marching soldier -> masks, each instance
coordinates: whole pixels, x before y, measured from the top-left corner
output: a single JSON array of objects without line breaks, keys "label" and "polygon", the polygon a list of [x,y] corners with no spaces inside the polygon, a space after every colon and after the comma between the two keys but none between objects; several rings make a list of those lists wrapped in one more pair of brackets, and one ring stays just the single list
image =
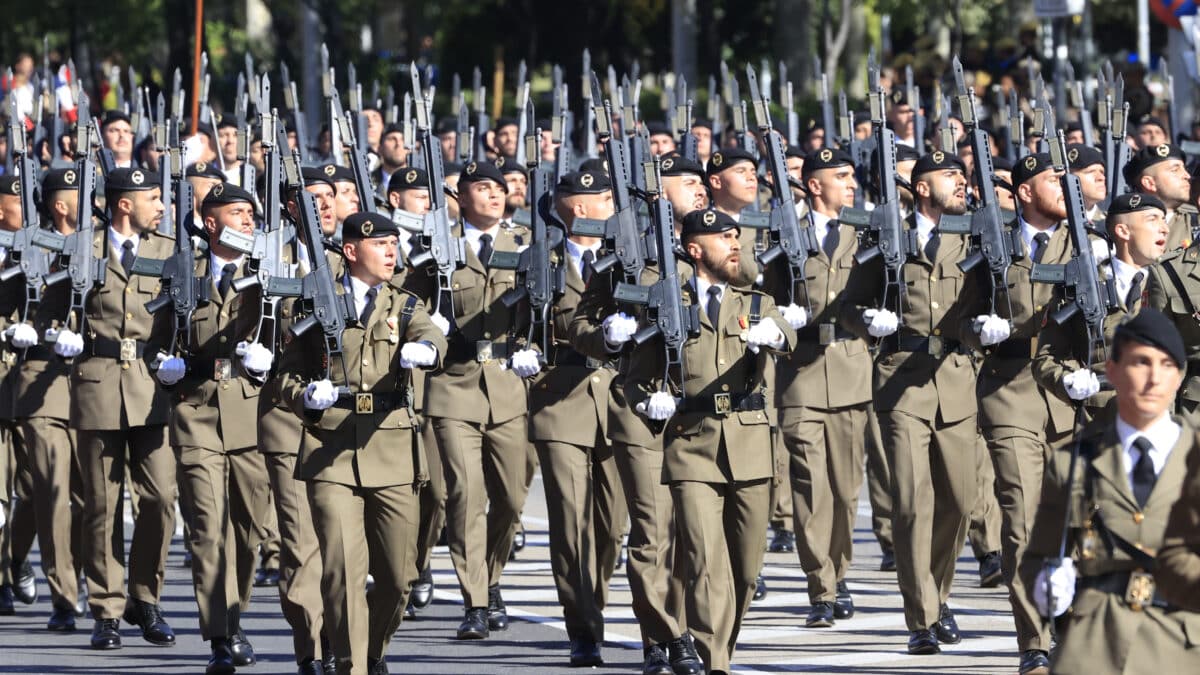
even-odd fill
[{"label": "marching soldier", "polygon": [[[715,152],[709,161],[706,179],[712,198],[714,207],[733,218],[736,222],[740,221],[742,211],[758,202],[757,162],[752,154],[740,148],[727,148]],[[759,265],[755,259],[756,243],[760,236],[760,230],[745,227],[741,232],[744,254],[740,257],[742,269],[733,283],[746,286],[754,284],[760,273]]]},{"label": "marching soldier", "polygon": [[[11,507],[14,520],[22,515],[18,504],[9,504],[15,487],[14,464],[15,445],[19,440],[10,409],[0,409],[0,521],[4,521],[0,526],[0,615],[11,615],[15,613],[14,600],[14,575],[11,567],[10,546],[15,523],[8,520]],[[22,228],[22,220],[19,180],[17,176],[0,176],[0,229],[12,233]],[[21,276],[15,276],[0,283],[0,326],[5,329],[0,335],[0,340],[7,340],[10,324],[16,324],[23,295]],[[0,364],[0,398],[10,396],[7,381],[11,366],[15,363],[15,353],[5,346]],[[0,265],[6,266],[12,264],[8,251],[0,249]],[[32,514],[27,510],[24,517],[27,521]]]},{"label": "marching soldier", "polygon": [[[372,211],[352,214],[344,224],[342,252],[347,262],[347,274],[338,278],[341,293],[352,294],[359,319],[345,329],[342,353],[331,358],[324,349],[319,330],[290,342],[281,359],[284,399],[318,442],[304,445],[297,466],[297,476],[306,481],[315,528],[321,543],[322,575],[326,627],[337,659],[337,672],[344,675],[387,674],[386,651],[407,600],[417,542],[420,485],[427,478],[412,399],[409,369],[439,366],[447,342],[418,299],[393,285],[399,230],[390,220]],[[368,572],[376,579],[370,597],[364,592]]]},{"label": "marching soldier", "polygon": [[[173,240],[154,232],[164,213],[157,176],[140,169],[118,169],[106,178],[106,198],[113,217],[108,227],[97,231],[93,254],[106,264],[105,284],[87,297],[83,333],[61,329],[54,350],[64,358],[78,357],[71,372],[70,426],[77,432],[83,499],[83,550],[91,612],[96,621],[90,642],[95,649],[120,649],[119,617],[141,628],[143,637],[152,644],[166,646],[175,644],[175,634],[164,619],[160,604],[164,563],[174,528],[174,513],[177,487],[175,459],[167,443],[168,400],[152,375],[171,330],[166,312],[154,317],[144,307],[160,293],[160,279],[130,273],[137,257],[165,259],[173,252]],[[122,586],[124,568],[112,534],[123,515],[117,509],[126,476],[130,490],[139,497],[129,556],[128,594]]]},{"label": "marching soldier", "polygon": [[676,571],[689,580],[686,600],[689,629],[696,639],[697,649],[709,673],[729,673],[741,622],[749,606],[763,558],[771,506],[771,480],[774,471],[763,374],[768,352],[784,353],[795,346],[796,335],[766,295],[734,286],[741,253],[737,223],[727,215],[712,208],[690,212],[683,220],[682,244],[695,265],[695,276],[683,282],[687,302],[703,307],[700,335],[689,338],[682,354],[688,378],[676,392],[663,379],[663,351],[652,342],[634,350],[625,389],[633,408],[650,420],[665,425],[663,481],[670,485],[683,568]]},{"label": "marching soldier", "polygon": [[1155,581],[1163,599],[1182,610],[1193,613],[1200,612],[1200,596],[1195,592],[1200,585],[1200,548],[1197,544],[1197,534],[1200,530],[1200,467],[1196,466],[1200,459],[1200,453],[1193,453],[1188,457],[1187,477],[1181,493],[1168,518],[1163,540],[1163,545],[1158,554],[1155,569]]},{"label": "marching soldier", "polygon": [[1177,412],[1181,414],[1192,414],[1200,403],[1200,382],[1195,378],[1200,377],[1200,322],[1196,321],[1197,311],[1195,298],[1200,296],[1200,242],[1194,242],[1185,250],[1166,254],[1154,265],[1147,267],[1145,305],[1163,312],[1183,337],[1187,359],[1183,385],[1177,396]]},{"label": "marching soldier", "polygon": [[1073,145],[1068,145],[1067,152],[1070,172],[1079,178],[1081,191],[1084,200],[1085,216],[1088,221],[1094,223],[1102,223],[1106,215],[1099,205],[1107,198],[1108,188],[1106,181],[1105,164],[1103,154],[1095,147],[1088,145]]},{"label": "marching soldier", "polygon": [[853,268],[841,309],[841,323],[860,337],[880,338],[879,354],[874,365],[874,402],[892,475],[893,539],[906,620],[910,635],[908,651],[913,654],[939,653],[939,642],[955,644],[962,639],[953,614],[947,605],[954,573],[954,562],[966,534],[967,516],[976,499],[975,454],[972,450],[977,439],[974,359],[969,347],[963,343],[962,324],[967,310],[960,296],[967,280],[956,264],[966,256],[966,237],[936,231],[942,213],[959,214],[966,212],[965,176],[961,159],[939,151],[922,156],[912,171],[917,210],[906,221],[906,229],[915,229],[919,253],[904,262],[901,277],[906,285],[906,301],[901,304],[903,321],[892,309],[879,305],[885,286],[882,256]]},{"label": "marching soldier", "polygon": [[[1185,419],[1169,413],[1181,381],[1185,358],[1181,337],[1161,313],[1147,308],[1115,330],[1105,365],[1106,379],[1114,386],[1115,414],[1095,420],[1082,431],[1077,442],[1055,450],[1047,465],[1041,503],[1020,570],[1032,600],[1043,615],[1059,617],[1058,645],[1054,655],[1054,672],[1065,674],[1191,672],[1200,667],[1200,655],[1193,646],[1191,613],[1177,611],[1156,589],[1153,576],[1155,552],[1163,547],[1165,525],[1184,484],[1189,457],[1195,455],[1197,433]],[[1045,566],[1048,560],[1057,560],[1064,535],[1068,556],[1057,566]],[[1067,532],[1063,531],[1065,513],[1071,514]]]},{"label": "marching soldier", "polygon": [[1192,239],[1192,221],[1196,217],[1193,207],[1189,204],[1191,179],[1186,167],[1184,155],[1178,146],[1164,143],[1141,148],[1124,167],[1124,177],[1131,191],[1155,195],[1165,207],[1170,235],[1166,247],[1166,253],[1186,247]]}]

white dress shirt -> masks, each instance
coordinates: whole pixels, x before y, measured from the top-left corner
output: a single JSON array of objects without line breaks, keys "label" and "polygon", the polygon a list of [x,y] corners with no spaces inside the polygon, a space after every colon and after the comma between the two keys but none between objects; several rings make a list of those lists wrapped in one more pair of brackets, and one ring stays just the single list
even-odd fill
[{"label": "white dress shirt", "polygon": [[1022,218],[1019,218],[1021,239],[1025,245],[1027,254],[1032,257],[1034,250],[1034,237],[1041,232],[1045,232],[1048,237],[1052,237],[1060,225],[1056,223],[1045,230],[1040,230],[1031,225]]},{"label": "white dress shirt", "polygon": [[585,247],[568,238],[565,243],[566,252],[573,263],[577,272],[582,276],[583,270],[583,256],[585,251],[592,251],[594,262],[598,257],[598,253],[601,243],[598,241],[592,246]]},{"label": "white dress shirt", "polygon": [[353,294],[356,316],[361,316],[367,304],[367,292],[374,287],[377,293],[382,284],[374,286],[369,286],[364,282],[351,275],[347,275],[344,279],[349,281],[344,281],[347,290]]},{"label": "white dress shirt", "polygon": [[[1117,296],[1121,302],[1125,302],[1132,285],[1133,279],[1142,270],[1132,265],[1124,262],[1115,257],[1110,257],[1109,262],[1113,274]],[[1143,283],[1145,276],[1143,273]]]},{"label": "white dress shirt", "polygon": [[829,223],[833,218],[810,209],[808,213],[810,219],[810,223],[816,238],[817,245],[823,249],[825,241],[829,231]]},{"label": "white dress shirt", "polygon": [[710,287],[716,287],[720,290],[717,295],[718,302],[723,302],[723,296],[726,289],[726,284],[722,283],[712,284],[702,279],[698,274],[695,278],[698,297],[698,301],[701,307],[701,311],[706,312],[709,298],[708,291]]},{"label": "white dress shirt", "polygon": [[244,255],[240,255],[236,258],[231,260],[226,260],[218,256],[210,251],[210,277],[215,288],[218,286],[223,273],[223,269],[225,265],[232,263],[240,268],[244,260]]},{"label": "white dress shirt", "polygon": [[923,250],[926,247],[937,224],[919,211],[914,211],[917,231],[918,246]]},{"label": "white dress shirt", "polygon": [[499,224],[495,225],[489,230],[482,230],[469,223],[464,220],[463,234],[474,253],[478,256],[480,249],[480,239],[483,234],[489,234],[492,238],[492,245],[494,250],[496,243],[496,238],[501,228]]},{"label": "white dress shirt", "polygon": [[1160,418],[1147,427],[1143,432],[1128,424],[1118,415],[1116,423],[1116,430],[1122,446],[1122,453],[1125,473],[1131,487],[1133,486],[1133,471],[1140,457],[1140,451],[1132,445],[1138,437],[1146,437],[1152,444],[1150,455],[1155,475],[1158,476],[1164,468],[1172,449],[1182,434],[1182,427],[1172,419],[1169,413],[1164,412]]},{"label": "white dress shirt", "polygon": [[123,245],[126,240],[133,241],[132,254],[136,257],[141,239],[137,234],[127,237],[118,233],[113,227],[107,227],[111,246],[110,247],[118,262],[119,262],[124,251]]}]

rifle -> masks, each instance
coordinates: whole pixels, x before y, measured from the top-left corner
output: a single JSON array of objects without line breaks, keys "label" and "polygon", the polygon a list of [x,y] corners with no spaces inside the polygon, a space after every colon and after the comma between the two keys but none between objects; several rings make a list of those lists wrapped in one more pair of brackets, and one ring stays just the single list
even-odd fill
[{"label": "rifle", "polygon": [[589,49],[584,48],[582,55],[582,79],[581,90],[584,106],[584,143],[585,147],[581,148],[586,158],[595,158],[597,154],[596,149],[597,143],[595,121],[594,117],[595,103],[592,98],[591,79],[593,76]]},{"label": "rifle", "polygon": [[[364,144],[368,144],[367,121],[364,112],[364,106],[361,83],[357,81],[356,67],[351,62],[348,66],[348,107],[347,114],[351,115],[353,124],[349,125],[353,128],[355,138],[361,139]],[[367,199],[364,194],[361,199]],[[359,147],[365,152],[366,148]]]},{"label": "rifle", "polygon": [[975,181],[979,194],[977,208],[970,216],[971,253],[957,265],[964,273],[986,261],[991,281],[991,314],[997,314],[997,298],[1002,292],[1008,305],[1004,318],[1012,319],[1011,297],[1008,292],[1008,272],[1014,258],[1024,257],[1019,228],[1005,228],[996,197],[996,181],[986,132],[979,127],[973,89],[966,86],[961,62],[955,57],[952,64],[956,87],[955,99],[957,111],[964,125],[975,159]]},{"label": "rifle", "polygon": [[[376,192],[371,184],[371,179],[366,160],[365,140],[361,140],[356,131],[354,121],[356,113],[347,111],[336,120],[346,141],[344,152],[353,176],[356,190],[359,196],[359,209],[365,212],[375,211]],[[437,144],[437,149],[440,154],[440,144]]]},{"label": "rifle", "polygon": [[473,84],[474,98],[473,103],[475,111],[475,131],[476,137],[475,160],[480,161],[487,161],[487,154],[489,150],[487,142],[487,132],[490,125],[486,111],[486,90],[482,83],[480,68],[476,67],[473,72]]},{"label": "rifle", "polygon": [[[832,142],[835,130],[834,115],[829,92],[828,79],[819,57],[814,59],[814,77],[818,84],[817,89],[817,100],[821,110],[824,139],[822,147],[834,147]],[[767,113],[769,118],[769,109]]]},{"label": "rifle", "polygon": [[[758,261],[765,267],[784,254],[788,270],[788,304],[794,303],[798,286],[804,288],[805,303],[809,303],[806,281],[805,266],[810,255],[819,255],[820,245],[812,228],[800,226],[792,200],[790,187],[792,180],[787,172],[786,162],[781,136],[773,130],[767,94],[760,91],[753,68],[747,67],[747,76],[757,124],[764,139],[767,150],[767,162],[775,193],[770,212],[770,246],[758,255]],[[832,139],[831,128],[826,138]]]},{"label": "rifle", "polygon": [[719,146],[721,134],[723,133],[722,114],[723,106],[716,83],[716,78],[710,75],[709,77],[707,91],[707,114],[711,124],[713,137],[710,141],[710,153]]},{"label": "rifle", "polygon": [[[748,132],[748,125],[747,106],[741,98],[737,78],[731,78],[730,87],[733,98],[729,102],[731,108],[734,136],[739,146],[750,154],[757,160],[759,156],[757,143],[752,133]],[[752,205],[751,210],[755,210],[756,205]]]},{"label": "rifle", "polygon": [[475,130],[469,123],[469,110],[464,98],[459,102],[456,131],[456,151],[457,161],[464,165],[470,161],[472,152]]},{"label": "rifle", "polygon": [[855,191],[854,208],[863,209],[865,201],[865,188],[869,183],[869,177],[871,149],[867,143],[858,140],[854,128],[854,116],[849,112],[846,96],[844,90],[839,92],[839,109],[837,135],[838,146],[847,150],[854,163],[856,179],[861,187]]},{"label": "rifle", "polygon": [[[252,143],[252,137],[247,120],[250,96],[246,91],[240,90],[235,104],[236,112],[236,157],[239,163],[240,184],[248,191],[253,192],[256,185],[256,168],[250,161],[250,147]],[[255,82],[248,82],[249,89],[255,89]],[[267,93],[270,85],[266,83],[266,74],[263,78]]]},{"label": "rifle", "polygon": [[554,110],[551,122],[552,127],[551,132],[552,142],[555,146],[554,175],[554,184],[558,183],[564,175],[570,172],[573,163],[572,148],[568,135],[570,127],[570,117],[568,87],[565,83],[555,90]]},{"label": "rifle", "polygon": [[1091,117],[1087,109],[1086,101],[1083,94],[1082,82],[1073,79],[1068,89],[1068,96],[1071,107],[1076,108],[1084,139],[1085,145],[1092,145],[1095,140]]},{"label": "rifle", "polygon": [[926,122],[922,106],[920,91],[913,80],[913,72],[911,66],[906,66],[906,97],[913,111],[914,147],[919,153],[923,153],[925,148],[924,143],[924,138]]},{"label": "rifle", "polygon": [[1132,150],[1125,141],[1126,136],[1129,110],[1129,104],[1123,99],[1123,77],[1118,76],[1111,112],[1112,117],[1111,128],[1111,141],[1113,153],[1112,157],[1111,172],[1108,176],[1109,196],[1109,201],[1127,191],[1124,175],[1124,168],[1131,158]]},{"label": "rifle", "polygon": [[679,76],[676,80],[675,107],[673,122],[681,150],[681,154],[686,158],[693,161],[699,161],[698,154],[698,140],[691,131],[692,123],[692,102],[687,95],[687,83],[683,77]]},{"label": "rifle", "polygon": [[[310,139],[306,129],[306,120],[300,105],[300,100],[295,82],[289,76],[287,64],[281,61],[280,65],[282,81],[284,85],[284,103],[290,117],[293,129],[297,136],[296,146],[302,163],[307,162]],[[267,108],[269,104],[263,103],[263,108]]]},{"label": "rifle", "polygon": [[[525,61],[521,60],[518,67],[516,98],[518,103],[518,139],[524,139],[528,130],[524,114],[525,105],[530,95],[530,88],[527,78],[527,69]],[[526,164],[524,144],[518,142],[515,159],[518,164]]]},{"label": "rifle", "polygon": [[176,155],[180,153],[178,138],[178,121],[166,116],[164,98],[160,91],[156,104],[157,117],[153,130],[156,151],[161,153],[158,162],[159,183],[161,199],[164,206],[164,220],[160,222],[159,230],[166,236],[175,236],[173,225],[168,219],[172,213],[172,201],[171,178],[169,169],[172,161],[172,147]]},{"label": "rifle", "polygon": [[1010,145],[1009,158],[1015,161],[1023,158],[1030,153],[1025,143],[1024,114],[1019,106],[1017,93],[1014,87],[1009,96],[1008,111],[1009,130],[1008,134]]},{"label": "rifle", "polygon": [[853,225],[863,233],[864,243],[854,257],[860,265],[882,255],[885,275],[881,307],[886,309],[890,299],[894,299],[898,320],[902,322],[906,290],[903,267],[907,259],[919,255],[915,229],[905,228],[899,209],[900,203],[897,186],[894,132],[887,128],[884,116],[885,97],[879,82],[879,70],[872,56],[868,63],[869,101],[879,174],[880,200],[875,209],[868,214],[854,209],[843,208],[839,216],[841,222]]}]

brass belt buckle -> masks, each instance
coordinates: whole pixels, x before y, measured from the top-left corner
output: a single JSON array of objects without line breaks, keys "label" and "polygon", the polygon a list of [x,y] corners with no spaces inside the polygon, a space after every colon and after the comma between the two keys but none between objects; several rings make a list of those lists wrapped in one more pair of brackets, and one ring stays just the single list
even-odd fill
[{"label": "brass belt buckle", "polygon": [[730,393],[721,393],[713,395],[714,408],[714,412],[719,415],[729,415],[732,411],[732,398]]},{"label": "brass belt buckle", "polygon": [[374,414],[374,405],[373,394],[369,393],[357,393],[355,396],[355,410],[356,414]]},{"label": "brass belt buckle", "polygon": [[944,352],[944,343],[941,337],[937,336],[930,336],[928,339],[928,353],[936,358],[941,358]]},{"label": "brass belt buckle", "polygon": [[836,326],[832,323],[822,323],[818,325],[819,339],[819,344],[822,346],[827,346],[835,342],[836,336]]},{"label": "brass belt buckle", "polygon": [[232,379],[232,363],[230,359],[225,359],[219,358],[214,360],[214,366],[213,379],[217,381],[227,381]]},{"label": "brass belt buckle", "polygon": [[123,362],[128,362],[136,360],[137,356],[136,344],[136,340],[132,339],[121,339],[119,345],[119,360]]},{"label": "brass belt buckle", "polygon": [[476,341],[476,361],[480,363],[485,363],[493,359],[493,342],[489,340]]},{"label": "brass belt buckle", "polygon": [[1153,575],[1140,570],[1131,572],[1124,599],[1133,611],[1139,611],[1152,604],[1156,588]]}]

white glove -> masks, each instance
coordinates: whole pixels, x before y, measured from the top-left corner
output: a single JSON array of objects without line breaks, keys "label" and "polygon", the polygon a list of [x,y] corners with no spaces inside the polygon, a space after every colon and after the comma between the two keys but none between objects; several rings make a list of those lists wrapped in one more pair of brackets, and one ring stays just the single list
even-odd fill
[{"label": "white glove", "polygon": [[170,386],[175,384],[182,379],[186,371],[186,364],[182,358],[172,356],[168,356],[161,351],[156,358],[155,364],[157,368],[156,377],[163,385]]},{"label": "white glove", "polygon": [[602,324],[606,343],[612,348],[616,348],[629,341],[637,330],[637,321],[623,312],[618,312],[605,318]]},{"label": "white glove", "polygon": [[515,374],[522,378],[526,378],[534,376],[541,370],[541,365],[538,352],[531,349],[524,349],[514,353],[508,366]]},{"label": "white glove", "polygon": [[1010,335],[1011,329],[1008,321],[994,314],[988,315],[980,315],[976,317],[975,324],[983,346],[989,346],[997,344],[1007,339]]},{"label": "white glove", "polygon": [[430,314],[430,318],[433,324],[441,330],[444,335],[448,335],[450,331],[450,321],[440,314],[435,312]]},{"label": "white glove", "polygon": [[432,346],[427,343],[421,342],[411,342],[403,345],[400,352],[400,364],[402,368],[410,369],[416,367],[428,367],[434,365],[437,360],[437,350]]},{"label": "white glove", "polygon": [[328,378],[309,383],[304,393],[304,404],[306,408],[313,410],[325,410],[333,406],[337,399],[337,394],[336,390]]},{"label": "white glove", "polygon": [[863,318],[868,324],[868,333],[874,337],[884,337],[892,334],[896,332],[898,328],[899,322],[898,316],[892,311],[885,309],[869,309],[864,311]]},{"label": "white glove", "polygon": [[1070,398],[1077,401],[1084,400],[1097,393],[1100,389],[1100,384],[1095,373],[1087,369],[1078,369],[1064,376],[1063,383]]},{"label": "white glove", "polygon": [[783,317],[794,330],[798,330],[807,325],[809,318],[809,314],[808,309],[794,304],[789,304],[779,308]]},{"label": "white glove", "polygon": [[10,343],[14,348],[21,349],[25,349],[33,346],[38,343],[38,335],[36,329],[29,325],[24,323],[17,323],[7,329],[6,334]]},{"label": "white glove", "polygon": [[270,370],[274,356],[272,352],[260,343],[242,341],[237,346],[236,353],[241,355],[243,368],[254,373],[264,373]]},{"label": "white glove", "polygon": [[748,349],[752,352],[757,354],[763,345],[772,349],[780,349],[785,343],[785,338],[777,323],[770,319],[764,319],[750,328],[747,332],[746,339]]},{"label": "white glove", "polygon": [[54,346],[55,353],[64,358],[72,358],[82,353],[83,349],[83,339],[81,335],[65,328],[59,331]]},{"label": "white glove", "polygon": [[636,410],[645,415],[651,420],[662,421],[669,419],[676,411],[676,402],[674,397],[670,394],[666,392],[654,392],[648,400],[640,402],[636,405]]},{"label": "white glove", "polygon": [[1036,578],[1034,588],[1034,598],[1035,604],[1041,616],[1046,616],[1049,608],[1048,590],[1052,593],[1054,602],[1053,615],[1060,616],[1070,608],[1075,594],[1076,578],[1076,571],[1072,560],[1068,558],[1063,560],[1061,566],[1054,568],[1048,575],[1046,568],[1041,569]]}]

